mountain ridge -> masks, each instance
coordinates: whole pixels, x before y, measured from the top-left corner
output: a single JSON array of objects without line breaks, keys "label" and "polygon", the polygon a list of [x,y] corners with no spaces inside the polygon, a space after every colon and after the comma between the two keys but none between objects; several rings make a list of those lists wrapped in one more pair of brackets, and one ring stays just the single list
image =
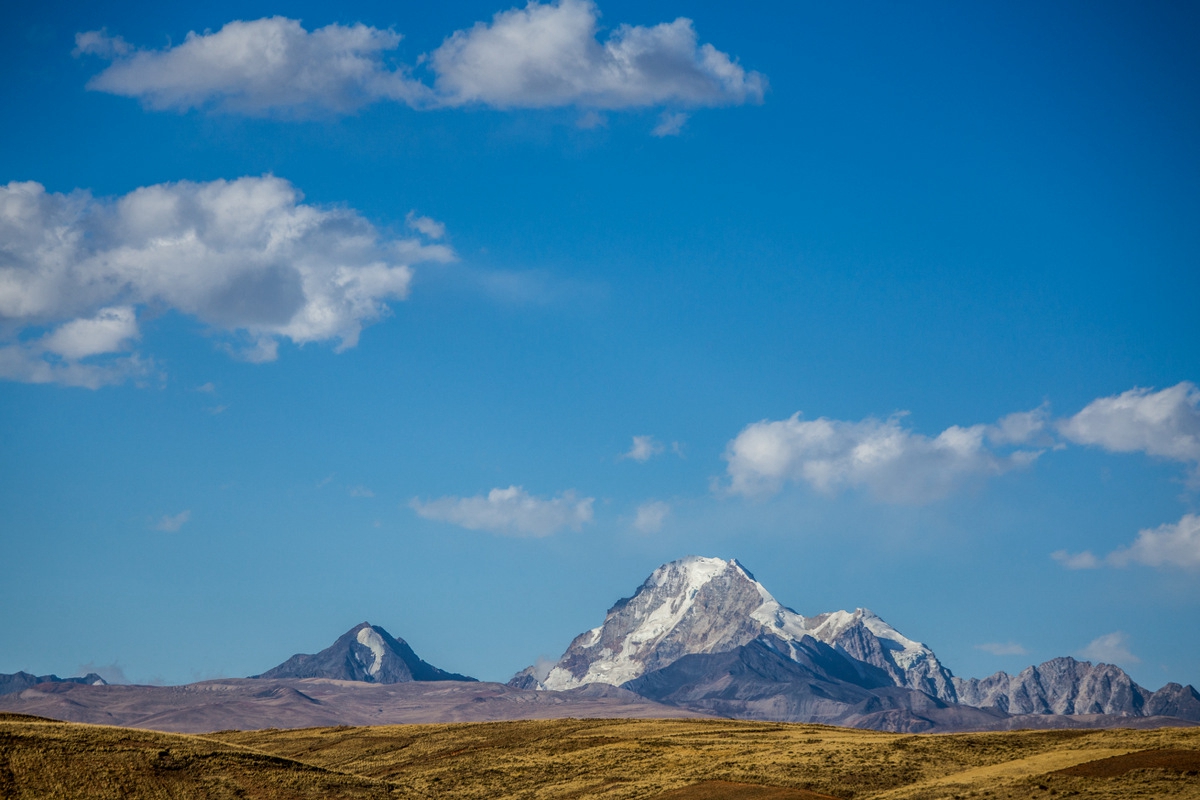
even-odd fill
[{"label": "mountain ridge", "polygon": [[[922,729],[920,720],[899,719],[925,702],[889,690],[904,689],[919,692],[943,704],[1010,716],[1051,715],[1130,717],[1171,716],[1200,722],[1200,695],[1193,687],[1170,683],[1157,693],[1143,688],[1118,666],[1058,658],[1027,668],[1014,677],[1002,671],[983,679],[955,677],[926,645],[905,636],[867,608],[829,612],[806,617],[779,603],[738,560],[690,556],[659,566],[630,597],[619,599],[606,613],[604,623],[575,637],[560,659],[542,673],[531,666],[513,676],[508,685],[522,689],[561,690],[599,682],[626,687],[657,700],[737,716],[739,708],[728,699],[741,694],[760,706],[768,696],[776,709],[805,707],[814,692],[840,708],[831,718],[852,719],[850,708],[863,690],[876,693],[893,729]],[[768,650],[799,665],[800,674],[788,667],[782,686],[769,687],[743,657],[762,665]],[[815,674],[809,669],[818,644],[844,658],[836,676]],[[727,678],[732,668],[750,684],[741,687]],[[707,677],[696,672],[704,663],[717,672]],[[753,714],[752,704],[743,706],[742,713]],[[960,711],[958,718],[972,718],[972,712]],[[800,721],[790,710],[785,718]]]}]

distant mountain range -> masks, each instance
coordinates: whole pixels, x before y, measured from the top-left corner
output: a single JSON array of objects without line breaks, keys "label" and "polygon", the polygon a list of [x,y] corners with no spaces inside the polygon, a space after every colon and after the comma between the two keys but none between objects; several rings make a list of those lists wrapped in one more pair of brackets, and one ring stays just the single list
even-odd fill
[{"label": "distant mountain range", "polygon": [[[298,654],[254,678],[196,684],[197,693],[185,687],[102,687],[100,675],[64,679],[18,673],[0,678],[0,708],[80,721],[102,721],[174,730],[338,724],[573,716],[670,716],[693,714],[776,721],[813,722],[906,732],[1200,723],[1200,694],[1192,687],[1171,683],[1154,693],[1139,686],[1119,667],[1060,657],[1011,675],[1001,672],[980,680],[956,678],[927,646],[905,636],[866,608],[804,616],[780,604],[738,561],[693,556],[659,566],[631,597],[617,601],[600,625],[576,637],[559,660],[545,669],[525,668],[502,687],[440,669],[420,659],[406,642],[367,622],[356,625],[318,654]],[[430,693],[421,687],[433,682],[454,682],[464,687]],[[354,688],[371,684],[395,687],[380,694]]]},{"label": "distant mountain range", "polygon": [[818,721],[895,729],[933,729],[949,724],[986,727],[1008,717],[1023,715],[1114,715],[1124,717],[1168,716],[1200,722],[1200,696],[1193,687],[1170,684],[1155,693],[1141,688],[1119,667],[1058,658],[1010,676],[1002,672],[981,680],[955,678],[926,645],[906,637],[867,608],[803,616],[780,604],[737,560],[690,557],[659,566],[632,596],[615,603],[600,626],[577,636],[560,659],[541,674],[531,666],[510,679],[509,686],[559,691],[588,683],[613,683],[660,702],[728,716],[787,721]]},{"label": "distant mountain range", "polygon": [[36,676],[26,672],[20,671],[12,674],[0,674],[0,695],[19,692],[32,686],[47,683],[69,683],[89,685],[106,685],[106,681],[99,675],[93,672],[81,677],[61,678],[55,675]]}]

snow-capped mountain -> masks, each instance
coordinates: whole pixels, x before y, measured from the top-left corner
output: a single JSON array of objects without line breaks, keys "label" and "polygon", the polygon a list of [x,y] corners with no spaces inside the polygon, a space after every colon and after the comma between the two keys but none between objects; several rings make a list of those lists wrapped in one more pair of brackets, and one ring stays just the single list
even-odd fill
[{"label": "snow-capped mountain", "polygon": [[811,637],[850,657],[865,680],[872,667],[883,671],[895,685],[921,690],[947,702],[957,701],[951,676],[927,646],[905,637],[869,609],[855,609],[805,617],[780,604],[738,561],[692,556],[658,567],[631,598],[623,599],[609,610],[602,625],[578,636],[544,676],[536,675],[532,666],[513,678],[511,686],[563,690],[589,683],[622,684],[665,667],[685,655],[727,652],[762,638],[775,650],[800,660],[802,638]]},{"label": "snow-capped mountain", "polygon": [[338,638],[333,645],[316,654],[298,654],[263,674],[251,677],[270,679],[297,678],[325,678],[376,683],[397,683],[413,681],[472,681],[476,679],[441,670],[421,660],[404,640],[394,638],[383,628],[363,622]]}]

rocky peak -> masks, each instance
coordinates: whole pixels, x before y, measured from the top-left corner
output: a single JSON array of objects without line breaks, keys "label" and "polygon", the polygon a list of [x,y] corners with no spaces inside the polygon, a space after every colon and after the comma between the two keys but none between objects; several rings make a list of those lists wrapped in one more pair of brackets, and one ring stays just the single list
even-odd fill
[{"label": "rocky peak", "polygon": [[468,677],[443,671],[421,660],[403,639],[396,639],[381,627],[364,622],[348,630],[328,648],[316,654],[297,654],[274,668],[254,677],[268,679],[291,678],[322,678],[379,683],[399,683],[412,681],[475,680]]},{"label": "rocky peak", "polygon": [[[609,610],[602,625],[578,636],[540,682],[531,667],[514,677],[510,684],[524,688],[567,689],[593,682],[619,685],[664,667],[686,655],[728,652],[763,637],[777,650],[800,658],[801,640],[809,636],[854,659],[884,671],[896,685],[918,689],[948,701],[956,699],[950,675],[926,646],[906,638],[869,610],[839,611],[807,618],[780,604],[738,561],[692,556],[658,567],[631,597],[620,600]],[[864,677],[871,671],[863,666]]]},{"label": "rocky peak", "polygon": [[1062,656],[1025,669],[1015,676],[1000,671],[984,679],[954,679],[961,703],[978,707],[994,707],[1011,714],[1113,714],[1129,716],[1141,716],[1152,694],[1138,685],[1118,666],[1107,664],[1095,664]]}]

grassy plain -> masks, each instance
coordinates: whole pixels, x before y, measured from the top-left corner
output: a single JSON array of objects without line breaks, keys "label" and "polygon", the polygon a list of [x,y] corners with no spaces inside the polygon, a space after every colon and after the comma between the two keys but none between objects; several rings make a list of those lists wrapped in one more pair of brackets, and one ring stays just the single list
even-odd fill
[{"label": "grassy plain", "polygon": [[520,798],[554,800],[561,798],[660,798],[666,800],[816,800],[820,798],[923,800],[938,798],[1157,798],[1200,798],[1200,729],[1005,732],[943,735],[901,735],[818,726],[717,720],[566,720],[226,732],[197,736],[0,717],[0,798],[210,797],[215,798]]}]

